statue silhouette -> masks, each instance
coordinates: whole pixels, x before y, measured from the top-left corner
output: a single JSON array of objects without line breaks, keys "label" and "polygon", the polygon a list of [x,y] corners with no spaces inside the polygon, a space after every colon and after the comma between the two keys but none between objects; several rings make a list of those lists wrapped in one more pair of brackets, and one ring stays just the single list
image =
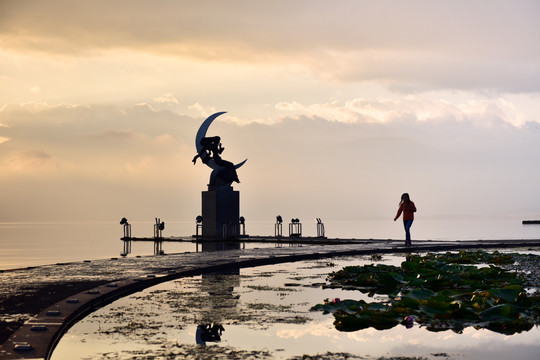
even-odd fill
[{"label": "statue silhouette", "polygon": [[221,153],[225,150],[220,141],[221,140],[219,136],[212,137],[205,137],[200,140],[201,150],[192,160],[195,165],[197,158],[201,158],[201,161],[206,164],[211,160],[213,160],[216,166],[214,167],[210,177],[210,181],[209,186],[230,186],[233,181],[239,183],[240,183],[236,172],[236,168],[234,164],[221,158]]}]

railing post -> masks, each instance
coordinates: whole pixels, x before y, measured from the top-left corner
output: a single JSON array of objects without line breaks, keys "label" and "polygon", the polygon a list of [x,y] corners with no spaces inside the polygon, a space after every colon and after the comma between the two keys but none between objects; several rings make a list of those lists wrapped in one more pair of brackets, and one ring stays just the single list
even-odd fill
[{"label": "railing post", "polygon": [[316,218],[317,226],[317,237],[320,237],[324,238],[325,236],[325,231],[324,224],[320,218]]},{"label": "railing post", "polygon": [[128,222],[128,221],[125,217],[121,219],[120,224],[123,225],[123,239],[122,237],[123,243],[123,253],[120,255],[125,256],[132,252],[131,251],[131,226]]},{"label": "railing post", "polygon": [[155,218],[154,231],[154,238],[162,238],[162,231],[163,231],[165,226],[164,222],[161,222],[160,218]]},{"label": "railing post", "polygon": [[239,224],[241,228],[241,235],[243,236],[247,235],[245,233],[245,219],[242,215],[239,219]]},{"label": "railing post", "polygon": [[196,217],[196,240],[199,240],[199,228],[201,232],[201,234],[200,236],[202,237],[203,233],[203,217],[200,215]]},{"label": "railing post", "polygon": [[282,236],[282,223],[283,221],[281,216],[279,214],[277,217],[276,215],[275,231],[275,237],[281,238]]},{"label": "railing post", "polygon": [[298,218],[290,220],[292,221],[289,224],[289,237],[301,237],[302,235],[302,225],[299,219]]}]

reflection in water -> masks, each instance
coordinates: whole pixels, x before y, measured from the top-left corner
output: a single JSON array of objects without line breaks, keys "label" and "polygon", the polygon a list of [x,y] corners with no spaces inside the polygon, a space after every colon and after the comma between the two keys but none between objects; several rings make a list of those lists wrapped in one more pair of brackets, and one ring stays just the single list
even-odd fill
[{"label": "reflection in water", "polygon": [[206,345],[206,342],[217,342],[221,341],[221,335],[225,328],[220,324],[225,321],[224,314],[230,314],[234,315],[237,311],[239,295],[234,295],[234,288],[240,285],[240,268],[233,268],[217,272],[202,274],[201,290],[209,295],[207,298],[208,302],[202,303],[199,312],[198,326],[196,332],[196,343],[200,345]]},{"label": "reflection in water", "polygon": [[196,332],[196,343],[199,345],[206,345],[206,342],[220,342],[222,333],[225,330],[223,326],[219,324],[208,324],[204,325],[198,325]]},{"label": "reflection in water", "polygon": [[[196,251],[199,252],[199,243],[201,246],[201,251],[204,252],[219,251],[232,250],[236,250],[240,249],[241,243],[237,241],[196,241]],[[242,243],[242,248],[245,249],[245,243]]]}]

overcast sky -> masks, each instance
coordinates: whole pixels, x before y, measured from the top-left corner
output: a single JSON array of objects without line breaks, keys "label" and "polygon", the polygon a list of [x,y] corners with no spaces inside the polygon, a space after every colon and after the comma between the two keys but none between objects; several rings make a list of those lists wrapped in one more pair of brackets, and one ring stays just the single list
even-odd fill
[{"label": "overcast sky", "polygon": [[211,170],[202,164],[192,165],[195,133],[204,119],[216,111],[228,111],[212,124],[207,135],[221,135],[225,159],[236,163],[249,158],[239,171],[241,212],[249,220],[273,220],[275,216],[336,219],[393,218],[402,192],[409,192],[422,217],[480,216],[540,218],[540,1],[275,1],[58,1],[0,0],[0,221],[115,221],[126,215],[130,220],[151,220],[157,215],[169,221],[194,219],[200,212],[201,191],[205,190]]}]

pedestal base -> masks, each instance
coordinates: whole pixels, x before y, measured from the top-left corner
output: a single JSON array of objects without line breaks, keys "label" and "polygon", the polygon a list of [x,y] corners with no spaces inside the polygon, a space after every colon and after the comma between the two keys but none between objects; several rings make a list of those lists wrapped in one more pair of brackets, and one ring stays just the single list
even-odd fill
[{"label": "pedestal base", "polygon": [[237,238],[239,231],[239,191],[234,191],[232,187],[207,190],[202,192],[202,216],[203,220],[202,233],[203,240],[214,240],[232,238]]}]

